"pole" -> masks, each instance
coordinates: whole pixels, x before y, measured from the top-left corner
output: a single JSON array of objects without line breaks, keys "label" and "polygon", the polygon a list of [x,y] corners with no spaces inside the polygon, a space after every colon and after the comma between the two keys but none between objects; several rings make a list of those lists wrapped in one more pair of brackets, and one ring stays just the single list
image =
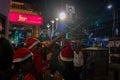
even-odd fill
[{"label": "pole", "polygon": [[115,18],[116,14],[115,16],[115,10],[113,10],[113,22],[112,33],[112,37],[114,37],[115,33],[114,35],[115,25]]},{"label": "pole", "polygon": [[58,20],[60,19],[56,18],[56,24],[54,32],[55,31],[56,31],[58,27]]},{"label": "pole", "polygon": [[52,42],[52,38],[54,34],[54,21],[52,21],[52,25],[51,34],[51,40]]}]

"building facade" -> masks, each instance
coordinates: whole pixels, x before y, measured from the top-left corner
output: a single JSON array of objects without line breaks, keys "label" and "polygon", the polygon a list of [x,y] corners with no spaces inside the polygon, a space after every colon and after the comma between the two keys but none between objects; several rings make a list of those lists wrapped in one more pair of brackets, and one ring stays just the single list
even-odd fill
[{"label": "building facade", "polygon": [[12,44],[13,43],[23,42],[26,41],[27,38],[32,37],[37,37],[38,39],[39,33],[39,27],[43,24],[43,20],[42,16],[41,16],[36,12],[33,11],[33,9],[31,9],[29,5],[24,3],[12,1],[10,5],[9,21],[9,33],[8,31],[9,36],[10,37],[8,37],[11,42],[12,40]]}]

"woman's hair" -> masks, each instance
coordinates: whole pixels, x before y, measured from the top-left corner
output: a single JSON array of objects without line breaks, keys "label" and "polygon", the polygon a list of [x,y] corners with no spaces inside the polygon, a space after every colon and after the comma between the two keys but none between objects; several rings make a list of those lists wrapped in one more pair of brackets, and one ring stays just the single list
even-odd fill
[{"label": "woman's hair", "polygon": [[2,23],[2,34],[5,34],[5,28],[6,20],[6,16],[4,16],[4,15],[0,13],[0,23]]}]

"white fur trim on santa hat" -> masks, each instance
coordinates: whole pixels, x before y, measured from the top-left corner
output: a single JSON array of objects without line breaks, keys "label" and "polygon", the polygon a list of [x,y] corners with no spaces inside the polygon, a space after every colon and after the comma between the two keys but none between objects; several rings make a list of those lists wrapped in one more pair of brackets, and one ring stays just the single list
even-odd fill
[{"label": "white fur trim on santa hat", "polygon": [[60,59],[64,61],[73,61],[73,58],[67,58],[62,56],[60,52]]},{"label": "white fur trim on santa hat", "polygon": [[31,53],[26,56],[22,58],[18,58],[13,60],[13,63],[20,62],[21,62],[27,59],[33,55],[33,53]]},{"label": "white fur trim on santa hat", "polygon": [[41,42],[38,40],[36,41],[30,46],[27,48],[30,49],[32,48],[39,43]]}]

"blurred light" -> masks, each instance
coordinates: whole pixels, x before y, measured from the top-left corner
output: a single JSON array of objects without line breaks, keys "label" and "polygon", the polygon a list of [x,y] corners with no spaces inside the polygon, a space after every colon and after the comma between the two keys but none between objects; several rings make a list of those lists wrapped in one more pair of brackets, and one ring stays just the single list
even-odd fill
[{"label": "blurred light", "polygon": [[58,19],[60,18],[56,18],[56,21],[60,20]]},{"label": "blurred light", "polygon": [[95,23],[96,27],[99,27],[100,25],[99,21],[96,21]]},{"label": "blurred light", "polygon": [[92,44],[92,47],[95,47],[96,45],[94,41]]},{"label": "blurred light", "polygon": [[110,38],[105,38],[104,41],[108,41],[109,39]]},{"label": "blurred light", "polygon": [[66,39],[69,39],[69,35],[70,34],[66,33]]},{"label": "blurred light", "polygon": [[10,32],[9,30],[8,34],[12,34],[11,30]]},{"label": "blurred light", "polygon": [[50,24],[47,24],[47,27],[50,28]]},{"label": "blurred light", "polygon": [[110,4],[106,7],[109,9],[111,9],[113,7],[112,4]]},{"label": "blurred light", "polygon": [[117,27],[115,30],[115,34],[118,35],[119,35],[119,31]]},{"label": "blurred light", "polygon": [[14,41],[11,41],[11,43],[14,43]]},{"label": "blurred light", "polygon": [[59,16],[59,18],[63,20],[64,19],[66,18],[66,14],[63,12],[61,12]]},{"label": "blurred light", "polygon": [[90,33],[88,37],[89,40],[93,35],[93,33]]},{"label": "blurred light", "polygon": [[97,38],[94,38],[95,43],[97,40]]},{"label": "blurred light", "polygon": [[102,43],[102,47],[106,47],[106,43],[104,39],[101,40]]},{"label": "blurred light", "polygon": [[52,19],[51,23],[55,23],[54,19],[53,21]]},{"label": "blurred light", "polygon": [[86,44],[88,45],[86,46],[90,46],[90,42],[91,44],[90,40],[87,40]]}]

